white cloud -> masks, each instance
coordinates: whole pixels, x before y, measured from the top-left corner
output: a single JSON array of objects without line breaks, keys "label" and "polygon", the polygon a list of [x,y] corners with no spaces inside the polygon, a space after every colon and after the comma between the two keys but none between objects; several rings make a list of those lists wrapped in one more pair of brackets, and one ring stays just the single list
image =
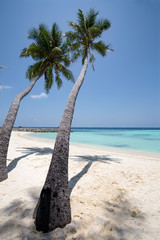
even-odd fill
[{"label": "white cloud", "polygon": [[8,67],[0,65],[0,69],[8,68]]},{"label": "white cloud", "polygon": [[31,95],[31,98],[36,99],[47,98],[49,96],[47,94],[42,92],[41,94],[37,95]]},{"label": "white cloud", "polygon": [[7,89],[13,88],[11,86],[7,86],[3,85],[0,83],[0,90]]}]

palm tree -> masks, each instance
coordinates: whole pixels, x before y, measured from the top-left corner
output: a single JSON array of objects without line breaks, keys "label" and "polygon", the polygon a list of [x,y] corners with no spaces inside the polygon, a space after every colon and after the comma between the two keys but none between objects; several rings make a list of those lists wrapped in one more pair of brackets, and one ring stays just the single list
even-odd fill
[{"label": "palm tree", "polygon": [[67,32],[66,35],[70,44],[70,50],[73,51],[73,60],[77,59],[78,55],[82,57],[82,61],[83,67],[79,76],[69,96],[59,128],[55,144],[51,162],[47,176],[37,205],[35,209],[34,215],[36,227],[38,231],[46,232],[51,231],[58,227],[63,227],[71,221],[71,215],[69,194],[68,185],[68,165],[69,147],[70,131],[74,110],[75,104],[77,97],[79,91],[83,82],[87,70],[88,62],[88,56],[90,56],[89,62],[93,63],[94,57],[90,50],[95,50],[103,56],[105,56],[107,51],[109,50],[108,46],[102,41],[94,42],[94,39],[100,37],[104,30],[107,30],[110,26],[110,22],[106,19],[96,20],[98,13],[91,9],[85,17],[84,13],[80,10],[78,10],[78,23],[69,22],[69,24],[73,29],[74,31]]},{"label": "palm tree", "polygon": [[66,68],[70,63],[69,57],[67,51],[66,43],[63,43],[62,38],[63,38],[62,33],[56,23],[54,23],[50,32],[44,24],[40,24],[38,29],[33,28],[29,32],[28,38],[34,40],[34,41],[28,48],[24,48],[21,53],[19,57],[28,57],[30,56],[37,62],[29,67],[26,73],[26,77],[32,80],[29,86],[25,90],[18,94],[17,94],[12,103],[7,116],[4,122],[2,129],[0,133],[0,181],[4,180],[8,177],[7,173],[6,164],[6,160],[8,148],[10,137],[19,107],[21,100],[30,92],[37,81],[44,74],[45,82],[45,88],[48,93],[53,83],[53,68],[55,75],[55,81],[59,89],[62,84],[61,73],[66,79],[74,81],[73,75],[70,70]]}]

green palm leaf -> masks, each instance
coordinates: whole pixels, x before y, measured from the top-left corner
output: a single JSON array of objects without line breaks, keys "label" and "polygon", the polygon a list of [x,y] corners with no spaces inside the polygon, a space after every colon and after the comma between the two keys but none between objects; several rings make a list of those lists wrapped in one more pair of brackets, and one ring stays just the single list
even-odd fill
[{"label": "green palm leaf", "polygon": [[27,55],[27,48],[24,48],[21,50],[20,57],[28,57],[30,55]]},{"label": "green palm leaf", "polygon": [[70,65],[71,61],[71,60],[68,54],[66,55],[61,56],[61,60],[64,64],[65,67],[68,67]]},{"label": "green palm leaf", "polygon": [[78,24],[80,28],[84,31],[88,30],[87,29],[86,24],[86,19],[84,13],[83,14],[82,10],[79,9],[78,12],[77,16],[78,14]]},{"label": "green palm leaf", "polygon": [[51,34],[53,41],[54,45],[56,45],[58,47],[62,45],[62,33],[59,28],[57,24],[55,23],[52,25]]},{"label": "green palm leaf", "polygon": [[27,48],[22,49],[20,56],[21,57],[27,57],[31,56],[34,60],[41,60],[46,58],[47,57],[47,53],[40,47],[33,43],[29,46],[28,50]]},{"label": "green palm leaf", "polygon": [[84,36],[84,29],[82,28],[77,24],[73,22],[68,22],[71,27],[75,30],[75,33],[77,33],[81,39],[81,36]]},{"label": "green palm leaf", "polygon": [[47,93],[48,93],[51,88],[53,84],[53,75],[52,68],[50,65],[45,72],[44,76],[45,74],[45,89]]},{"label": "green palm leaf", "polygon": [[21,54],[20,52],[20,57],[27,57],[31,56],[36,63],[29,66],[25,76],[31,80],[34,78],[39,77],[44,73],[45,81],[45,88],[47,93],[48,93],[53,83],[53,69],[56,75],[55,80],[59,88],[62,84],[62,80],[59,75],[63,75],[67,80],[75,81],[72,72],[66,68],[71,62],[68,52],[69,44],[67,41],[63,42],[62,33],[56,23],[54,23],[50,32],[45,24],[40,24],[38,29],[33,28],[29,31],[28,38],[33,40],[33,43],[27,48],[22,49]]},{"label": "green palm leaf", "polygon": [[57,85],[58,89],[62,86],[62,79],[61,79],[59,74],[58,71],[55,71],[56,77],[55,76],[55,81]]},{"label": "green palm leaf", "polygon": [[90,50],[89,51],[90,58],[89,61],[92,65],[93,71],[95,71],[94,64],[93,64],[95,60],[95,58],[93,54],[92,54]]},{"label": "green palm leaf", "polygon": [[95,24],[96,18],[98,14],[98,12],[95,12],[95,10],[91,8],[88,13],[86,19],[86,25],[88,29],[94,26]]},{"label": "green palm leaf", "polygon": [[106,54],[106,50],[107,52],[108,47],[104,42],[100,41],[96,43],[92,43],[91,48],[93,49],[91,50],[96,50],[100,55],[105,56]]},{"label": "green palm leaf", "polygon": [[73,42],[77,41],[75,40],[79,41],[83,39],[83,34],[82,36],[80,35],[76,32],[69,31],[65,33],[66,38],[67,36],[67,41],[69,45]]},{"label": "green palm leaf", "polygon": [[70,46],[68,50],[73,51],[71,52],[78,51],[80,48],[82,43],[80,42],[76,42],[74,43]]},{"label": "green palm leaf", "polygon": [[34,64],[29,66],[26,72],[26,78],[30,78],[28,79],[31,80],[36,77],[41,75],[43,72],[45,68],[43,61],[40,61]]},{"label": "green palm leaf", "polygon": [[39,33],[38,29],[34,28],[33,27],[30,31],[29,29],[28,35],[28,39],[31,39],[36,41],[36,43],[39,37]]},{"label": "green palm leaf", "polygon": [[101,36],[102,32],[100,28],[96,26],[93,26],[89,28],[88,31],[91,38],[92,39],[93,39],[97,38]]},{"label": "green palm leaf", "polygon": [[67,80],[72,80],[70,81],[74,82],[74,77],[71,71],[70,70],[65,68],[61,63],[57,62],[56,65],[56,70],[62,74]]},{"label": "green palm leaf", "polygon": [[80,49],[73,54],[72,57],[72,62],[75,62],[81,55],[82,57],[82,53],[83,49],[82,48]]},{"label": "green palm leaf", "polygon": [[82,61],[82,65],[83,65],[85,60],[86,54],[86,50],[84,48],[81,52]]},{"label": "green palm leaf", "polygon": [[108,19],[99,19],[96,23],[95,25],[99,28],[102,30],[100,31],[102,31],[106,30],[110,28],[111,24]]},{"label": "green palm leaf", "polygon": [[108,19],[98,19],[97,21],[98,12],[91,8],[87,14],[85,15],[79,8],[77,15],[77,23],[71,22],[70,20],[69,25],[72,27],[73,31],[70,31],[65,34],[67,38],[68,42],[70,40],[69,49],[72,53],[72,61],[74,61],[79,57],[81,56],[82,60],[82,64],[84,64],[85,57],[89,54],[90,56],[89,62],[92,64],[93,70],[94,68],[93,62],[96,60],[91,52],[91,50],[96,50],[101,56],[105,56],[107,51],[112,51],[112,49],[109,49],[107,45],[102,41],[95,42],[95,39],[101,37],[103,31],[109,29],[110,25],[111,25]]}]

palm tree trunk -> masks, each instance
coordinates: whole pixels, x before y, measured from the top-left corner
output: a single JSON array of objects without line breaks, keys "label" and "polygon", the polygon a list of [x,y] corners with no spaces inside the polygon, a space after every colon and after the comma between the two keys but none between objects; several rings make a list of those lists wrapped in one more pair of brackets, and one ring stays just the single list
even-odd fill
[{"label": "palm tree trunk", "polygon": [[68,182],[68,164],[69,148],[70,130],[73,116],[74,112],[74,108],[77,96],[84,79],[86,72],[88,64],[88,57],[86,56],[85,60],[84,65],[78,78],[69,96],[64,112],[59,128],[58,134],[57,135],[53,153],[51,163],[49,169],[44,186],[41,193],[40,198],[37,205],[35,209],[34,215],[36,227],[38,231],[46,232],[51,231],[58,227],[63,227],[67,224],[71,222],[71,214],[69,193]]},{"label": "palm tree trunk", "polygon": [[12,103],[7,116],[4,122],[2,129],[0,133],[0,182],[8,178],[8,175],[6,165],[6,161],[8,149],[9,142],[11,134],[16,118],[20,103],[20,102],[32,89],[39,77],[36,77],[25,90],[18,94],[17,94]]}]

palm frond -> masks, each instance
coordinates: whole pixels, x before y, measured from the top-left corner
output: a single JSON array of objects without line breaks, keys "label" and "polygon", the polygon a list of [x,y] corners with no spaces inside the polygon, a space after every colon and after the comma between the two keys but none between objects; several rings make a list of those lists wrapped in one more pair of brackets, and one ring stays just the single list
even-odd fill
[{"label": "palm frond", "polygon": [[20,53],[20,57],[29,57],[31,55],[27,54],[27,48],[23,48]]},{"label": "palm frond", "polygon": [[45,89],[48,94],[49,92],[49,91],[51,88],[53,84],[53,75],[52,68],[50,65],[45,72],[44,77],[45,75]]},{"label": "palm frond", "polygon": [[56,23],[54,23],[50,32],[45,24],[40,24],[38,29],[32,28],[29,33],[29,38],[35,41],[27,48],[22,49],[21,54],[20,52],[20,57],[26,57],[31,56],[33,60],[39,61],[34,64],[29,66],[25,76],[31,80],[36,77],[41,77],[44,73],[45,81],[45,88],[48,93],[53,83],[53,69],[56,75],[55,79],[59,88],[62,83],[60,76],[61,73],[66,79],[74,81],[73,73],[65,67],[72,63],[68,52],[69,42],[63,42],[62,33]]},{"label": "palm frond", "polygon": [[104,42],[100,41],[96,42],[98,43],[92,43],[91,48],[92,50],[96,50],[97,52],[103,56],[105,56],[107,51],[108,47]]},{"label": "palm frond", "polygon": [[109,44],[107,47],[107,53],[109,51],[110,52],[114,52],[114,50],[109,48]]},{"label": "palm frond", "polygon": [[107,51],[109,51],[108,47],[104,42],[100,41],[96,43],[94,43],[94,39],[101,37],[102,34],[104,30],[107,30],[110,26],[110,22],[106,19],[101,19],[97,20],[98,11],[97,13],[92,7],[86,15],[79,9],[77,14],[78,16],[77,23],[71,22],[68,24],[72,27],[73,31],[70,31],[66,33],[66,35],[68,42],[70,41],[68,49],[73,52],[72,59],[72,61],[75,61],[80,55],[82,58],[82,64],[84,64],[84,62],[85,58],[88,53],[90,54],[90,63],[92,63],[92,67],[94,68],[93,64],[94,58],[92,54],[90,52],[90,48],[97,51],[99,53],[103,56],[105,56]]},{"label": "palm frond", "polygon": [[63,72],[62,73],[67,80],[71,80],[74,84],[75,80],[74,76],[72,72],[73,71],[71,71],[68,69],[67,69]]},{"label": "palm frond", "polygon": [[72,80],[70,81],[74,82],[74,77],[72,72],[61,64],[62,63],[57,62],[56,66],[56,70],[62,74],[67,80]]},{"label": "palm frond", "polygon": [[68,54],[63,55],[61,56],[61,60],[64,64],[66,68],[67,67],[70,65],[71,61],[71,60]]},{"label": "palm frond", "polygon": [[35,29],[37,28],[33,28],[29,30],[28,35],[28,39],[31,39],[36,41],[37,42],[39,35],[39,30]]},{"label": "palm frond", "polygon": [[89,53],[90,57],[89,61],[92,65],[93,71],[95,71],[94,64],[93,64],[95,60],[95,58],[93,54],[91,52],[89,48]]},{"label": "palm frond", "polygon": [[62,53],[62,49],[58,47],[54,47],[52,51],[52,54],[56,55],[57,54],[61,54]]},{"label": "palm frond", "polygon": [[34,64],[29,66],[26,72],[26,78],[30,78],[28,79],[31,80],[36,77],[38,76],[42,76],[40,75],[42,74],[44,70],[44,66],[43,61],[39,61],[41,62],[38,62]]},{"label": "palm frond", "polygon": [[69,22],[71,21],[67,22],[69,23],[69,25],[73,28],[76,33],[82,35],[80,36],[84,36],[84,29],[82,28],[77,24],[73,22]]},{"label": "palm frond", "polygon": [[22,49],[20,56],[21,57],[27,57],[31,56],[34,60],[40,60],[45,59],[46,56],[47,58],[46,52],[41,48],[35,44],[34,43],[30,45],[28,49],[26,48]]},{"label": "palm frond", "polygon": [[54,22],[52,26],[51,35],[53,40],[54,46],[60,47],[62,43],[62,33],[59,28],[57,24],[55,23]]},{"label": "palm frond", "polygon": [[58,90],[62,85],[62,79],[61,79],[59,74],[58,71],[55,71],[55,76],[56,74],[55,79],[55,81],[57,85]]},{"label": "palm frond", "polygon": [[82,65],[83,65],[85,60],[86,54],[86,50],[84,48],[81,52],[82,61]]},{"label": "palm frond", "polygon": [[67,43],[70,45],[76,41],[79,41],[83,39],[83,37],[82,37],[78,34],[76,33],[78,32],[75,32],[69,31],[65,33],[65,35],[67,39]]},{"label": "palm frond", "polygon": [[40,24],[39,25],[39,31],[44,31],[42,30],[47,31],[49,32],[47,25],[46,25],[42,23]]},{"label": "palm frond", "polygon": [[80,48],[82,43],[81,42],[78,42],[74,43],[67,49],[72,52],[77,51],[79,51]]},{"label": "palm frond", "polygon": [[63,53],[68,53],[69,51],[68,52],[68,48],[70,44],[70,43],[67,38],[66,38],[65,42],[64,40],[61,46],[61,51],[62,49]]},{"label": "palm frond", "polygon": [[97,12],[92,8],[91,8],[88,13],[86,19],[86,24],[87,28],[90,28],[94,26],[95,24],[96,18],[98,14],[98,12]]},{"label": "palm frond", "polygon": [[47,27],[43,24],[40,24],[39,27],[39,37],[37,41],[37,45],[41,47],[46,53],[49,53],[50,52],[52,47],[51,43],[52,43],[51,37]]},{"label": "palm frond", "polygon": [[100,28],[96,26],[92,26],[94,27],[90,27],[88,30],[89,34],[91,39],[96,39],[94,38],[100,37],[102,32]]},{"label": "palm frond", "polygon": [[74,62],[81,56],[82,56],[82,48],[77,51],[78,52],[73,53],[72,58],[71,56],[71,61]]},{"label": "palm frond", "polygon": [[78,14],[77,12],[78,18],[78,25],[79,25],[82,30],[83,28],[83,31],[86,31],[87,30],[86,23],[86,18],[82,10],[80,9],[78,9]]},{"label": "palm frond", "polygon": [[95,23],[95,27],[96,26],[100,29],[101,29],[102,32],[105,30],[109,29],[111,25],[110,21],[107,19],[100,19]]},{"label": "palm frond", "polygon": [[62,63],[66,66],[69,66],[71,62],[69,55],[69,54],[64,52],[63,49],[57,47],[53,49],[48,59],[51,64],[52,62],[54,67],[54,63],[58,62],[58,61]]},{"label": "palm frond", "polygon": [[55,38],[58,32],[59,34],[61,32],[57,24],[56,23],[55,21],[52,26],[51,33],[52,37]]}]

